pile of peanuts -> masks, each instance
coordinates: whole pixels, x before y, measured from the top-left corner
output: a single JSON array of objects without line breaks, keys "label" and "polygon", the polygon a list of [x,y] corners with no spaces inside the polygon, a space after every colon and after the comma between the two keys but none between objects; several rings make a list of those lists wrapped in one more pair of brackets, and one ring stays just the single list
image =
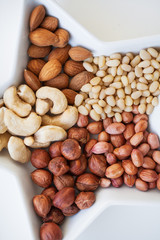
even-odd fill
[{"label": "pile of peanuts", "polygon": [[118,53],[114,53],[108,57],[103,56],[87,58],[83,63],[83,65],[86,70],[95,74],[96,76],[88,83],[82,86],[80,93],[76,96],[75,103],[80,113],[85,115],[89,115],[93,120],[98,121],[107,117],[115,117],[118,122],[122,121],[121,113],[124,111],[131,112],[136,108],[141,115],[145,113],[148,115],[152,113],[154,107],[158,105],[158,96],[160,93],[160,84],[159,80],[160,74],[160,55],[156,49],[152,48],[148,48],[147,50],[141,50],[138,55],[134,56],[132,53],[128,53],[124,56]]}]

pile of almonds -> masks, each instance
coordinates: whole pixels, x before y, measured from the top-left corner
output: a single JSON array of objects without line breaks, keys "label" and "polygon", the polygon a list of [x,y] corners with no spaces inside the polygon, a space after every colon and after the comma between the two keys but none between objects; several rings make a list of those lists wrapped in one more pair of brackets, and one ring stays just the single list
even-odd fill
[{"label": "pile of almonds", "polygon": [[[30,18],[30,31],[29,38],[31,42],[28,52],[30,59],[24,73],[25,80],[28,85],[33,91],[37,91],[42,85],[60,89],[66,97],[70,105],[77,105],[79,112],[77,126],[72,127],[68,131],[66,140],[52,143],[47,150],[38,148],[32,151],[31,160],[32,165],[36,168],[31,174],[31,178],[35,184],[43,188],[41,194],[33,196],[33,204],[36,214],[42,218],[43,223],[40,229],[40,239],[45,240],[49,239],[54,240],[62,240],[62,232],[59,225],[63,223],[65,217],[72,216],[81,210],[91,207],[94,203],[96,199],[94,191],[99,187],[106,188],[111,186],[116,187],[120,187],[124,184],[130,187],[135,186],[139,190],[144,191],[155,188],[160,189],[160,151],[158,150],[160,143],[157,134],[147,132],[148,124],[148,117],[150,105],[145,106],[145,111],[142,107],[143,104],[149,104],[156,105],[157,100],[153,100],[159,93],[159,70],[159,55],[152,48],[147,51],[142,50],[139,56],[134,56],[129,53],[123,57],[116,54],[106,58],[105,57],[93,58],[91,52],[81,47],[72,47],[68,44],[69,38],[69,33],[65,30],[58,27],[58,19],[50,16],[45,16],[45,6],[39,5],[32,12]],[[151,90],[156,81],[158,84],[152,92]],[[91,123],[88,115],[95,121]],[[138,98],[133,98],[137,93],[139,92]],[[146,89],[137,89],[141,86]],[[150,101],[146,99],[150,97]]]}]

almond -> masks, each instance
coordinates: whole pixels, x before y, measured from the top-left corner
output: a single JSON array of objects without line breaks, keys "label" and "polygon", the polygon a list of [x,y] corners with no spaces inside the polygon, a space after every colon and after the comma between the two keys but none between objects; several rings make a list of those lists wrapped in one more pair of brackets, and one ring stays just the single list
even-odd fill
[{"label": "almond", "polygon": [[156,171],[148,169],[143,169],[140,173],[140,177],[143,181],[148,182],[153,182],[157,180],[158,179],[158,175],[157,175]]},{"label": "almond", "polygon": [[78,95],[76,94],[78,93],[73,90],[69,89],[66,89],[62,90],[62,91],[66,97],[68,101],[68,104],[73,105],[74,105],[75,96]]},{"label": "almond", "polygon": [[45,9],[43,5],[40,5],[35,8],[34,9],[31,14],[30,17],[30,31],[32,31],[36,29],[41,23],[43,20],[45,16]]},{"label": "almond", "polygon": [[41,59],[33,59],[29,61],[27,67],[30,71],[37,75],[39,75],[39,73],[45,64],[46,62]]},{"label": "almond", "polygon": [[68,87],[69,82],[69,78],[66,74],[62,73],[61,72],[58,76],[48,81],[46,81],[44,85],[57,88],[59,89],[63,89],[67,87]]},{"label": "almond", "polygon": [[37,46],[48,46],[52,45],[55,46],[55,45],[58,41],[59,40],[57,36],[56,34],[55,36],[55,34],[51,32],[46,29],[40,28],[37,29],[32,32],[30,32],[29,37],[30,41]]},{"label": "almond", "polygon": [[69,51],[69,56],[70,56],[72,60],[78,61],[82,61],[90,57],[92,57],[92,53],[88,50],[82,47],[72,47]]},{"label": "almond", "polygon": [[70,35],[69,37],[69,32],[67,30],[59,28],[60,29],[58,29],[54,32],[55,34],[58,38],[58,42],[55,43],[54,46],[57,47],[63,48],[64,47],[68,44],[69,39]]},{"label": "almond", "polygon": [[30,45],[30,47],[28,49],[28,53],[29,57],[36,58],[43,58],[47,56],[51,50],[51,46],[43,47],[39,47],[35,45]]},{"label": "almond", "polygon": [[83,64],[82,62],[77,62],[73,60],[69,60],[65,63],[64,68],[64,72],[68,75],[72,77],[79,73],[83,71],[85,71],[85,67],[84,69]]},{"label": "almond", "polygon": [[30,71],[25,69],[24,72],[24,78],[28,86],[32,88],[33,91],[37,91],[41,86],[41,84],[39,80],[35,74]]},{"label": "almond", "polygon": [[71,90],[79,91],[83,85],[89,82],[94,76],[94,74],[86,71],[84,71],[76,75],[71,79],[70,83],[69,88],[73,89]]},{"label": "almond", "polygon": [[68,55],[69,50],[71,47],[69,44],[64,47],[62,48],[56,48],[52,50],[48,57],[48,60],[55,59],[59,60],[61,63],[62,64],[64,64],[67,60],[69,57],[69,53]]},{"label": "almond", "polygon": [[53,59],[49,61],[44,65],[39,74],[39,80],[42,81],[46,81],[50,80],[55,77],[61,72],[62,66],[60,62],[56,59]]},{"label": "almond", "polygon": [[56,17],[48,16],[47,17],[46,16],[41,24],[41,27],[53,32],[55,31],[58,26],[58,22],[59,22],[57,18]]}]

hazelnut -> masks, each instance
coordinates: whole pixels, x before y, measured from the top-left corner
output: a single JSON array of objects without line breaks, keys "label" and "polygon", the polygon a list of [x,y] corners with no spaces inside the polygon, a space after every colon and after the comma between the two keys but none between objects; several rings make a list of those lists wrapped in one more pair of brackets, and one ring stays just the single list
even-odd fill
[{"label": "hazelnut", "polygon": [[100,121],[96,121],[98,122],[92,122],[88,124],[87,129],[89,132],[89,133],[94,134],[98,134],[103,131],[103,123]]},{"label": "hazelnut", "polygon": [[76,186],[78,190],[83,191],[93,191],[97,189],[99,185],[99,178],[93,174],[91,173],[85,173],[79,176],[78,177],[76,181]]},{"label": "hazelnut", "polygon": [[56,224],[52,222],[47,222],[49,223],[43,223],[40,229],[40,240],[62,240],[62,232],[59,226]]},{"label": "hazelnut", "polygon": [[97,143],[97,140],[96,139],[92,139],[88,141],[85,146],[85,151],[87,154],[86,153],[87,157],[88,157],[92,155],[92,150],[93,146]]},{"label": "hazelnut", "polygon": [[123,176],[125,185],[127,185],[129,187],[133,187],[135,183],[136,179],[136,175],[129,175],[126,173],[125,172]]},{"label": "hazelnut", "polygon": [[126,141],[123,135],[124,134],[119,134],[117,135],[110,135],[110,139],[112,144],[113,144],[113,146],[117,148],[125,144]]},{"label": "hazelnut", "polygon": [[60,176],[64,174],[69,171],[69,165],[68,167],[67,162],[65,158],[63,157],[57,157],[53,158],[49,163],[48,168],[55,176]]},{"label": "hazelnut", "polygon": [[71,161],[70,162],[70,172],[75,175],[79,175],[85,172],[85,171],[87,167],[87,160],[84,154],[82,154],[79,159]]},{"label": "hazelnut", "polygon": [[31,174],[32,181],[39,186],[43,188],[46,188],[50,186],[52,182],[52,174],[48,171],[43,169],[40,169],[33,171]]},{"label": "hazelnut", "polygon": [[49,197],[52,201],[57,191],[55,187],[48,187],[50,188],[46,188],[42,191],[41,195],[42,194],[48,197]]},{"label": "hazelnut", "polygon": [[62,210],[62,211],[65,217],[66,216],[72,216],[79,212],[79,208],[74,204],[72,204],[72,205]]},{"label": "hazelnut", "polygon": [[44,195],[40,194],[42,195],[35,195],[33,198],[33,203],[34,209],[38,216],[39,215],[40,217],[44,217],[42,218],[46,217],[46,216],[50,210],[51,208],[51,202],[49,198]]},{"label": "hazelnut", "polygon": [[86,209],[92,206],[94,203],[96,199],[95,198],[95,194],[92,192],[80,192],[77,196],[75,202],[78,208],[82,210],[82,209]]},{"label": "hazelnut", "polygon": [[35,149],[32,153],[31,157],[31,161],[32,165],[36,168],[43,168],[47,167],[50,160],[50,157],[47,151],[43,149]]},{"label": "hazelnut", "polygon": [[58,176],[54,176],[53,180],[54,184],[59,191],[65,187],[74,187],[74,180],[73,176],[72,176],[68,174],[64,174],[66,175]]},{"label": "hazelnut", "polygon": [[99,133],[98,137],[98,141],[104,141],[108,142],[110,140],[110,136],[107,132],[103,131],[100,133]]},{"label": "hazelnut", "polygon": [[64,188],[58,192],[56,194],[53,200],[53,205],[58,208],[61,209],[61,210],[70,206],[74,203],[75,197],[75,189],[71,187],[66,187]]},{"label": "hazelnut", "polygon": [[60,157],[62,155],[61,152],[61,148],[62,142],[60,141],[58,142],[54,142],[54,143],[50,145],[49,149],[49,153],[51,157],[51,158]]},{"label": "hazelnut", "polygon": [[107,153],[106,155],[105,153],[107,163],[110,165],[115,164],[117,162],[117,158],[116,158],[115,154],[111,153]]},{"label": "hazelnut", "polygon": [[62,224],[64,220],[64,216],[61,210],[57,208],[52,207],[50,211],[44,219],[43,217],[43,222],[53,222],[57,224]]},{"label": "hazelnut", "polygon": [[88,161],[88,166],[90,171],[96,175],[102,177],[106,176],[105,175],[105,173],[107,165],[106,160],[104,156],[105,155],[92,154]]},{"label": "hazelnut", "polygon": [[100,187],[105,188],[106,188],[110,187],[111,183],[111,180],[106,178],[101,178],[100,181]]},{"label": "hazelnut", "polygon": [[88,125],[89,119],[88,121],[88,116],[84,115],[83,115],[79,113],[78,115],[77,126],[80,127],[85,127]]},{"label": "hazelnut", "polygon": [[81,154],[81,148],[78,142],[74,139],[66,139],[62,144],[61,149],[62,155],[68,160],[74,160],[79,158]]},{"label": "hazelnut", "polygon": [[69,129],[68,134],[68,139],[73,139],[77,140],[80,144],[86,144],[88,142],[89,138],[89,134],[87,130],[88,129],[76,127],[73,127]]},{"label": "hazelnut", "polygon": [[112,186],[118,188],[122,186],[123,184],[123,179],[121,175],[120,177],[112,179],[111,180]]}]

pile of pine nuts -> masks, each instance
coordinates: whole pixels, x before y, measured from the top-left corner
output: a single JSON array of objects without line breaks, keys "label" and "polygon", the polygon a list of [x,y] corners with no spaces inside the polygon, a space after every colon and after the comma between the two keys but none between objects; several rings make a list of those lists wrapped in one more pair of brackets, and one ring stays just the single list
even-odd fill
[{"label": "pile of pine nuts", "polygon": [[118,53],[114,53],[108,57],[102,56],[86,59],[83,63],[84,68],[89,72],[93,72],[96,76],[88,83],[82,86],[80,93],[75,97],[75,104],[78,108],[79,112],[84,115],[89,115],[93,120],[98,121],[107,117],[111,117],[115,116],[117,122],[121,122],[122,118],[121,114],[123,111],[130,112],[135,111],[142,114],[146,113],[148,115],[152,113],[154,107],[158,105],[158,96],[160,93],[160,84],[159,80],[160,76],[160,54],[155,48],[149,48],[146,50],[141,50],[138,55],[134,56],[132,53],[128,53],[124,56]]}]

